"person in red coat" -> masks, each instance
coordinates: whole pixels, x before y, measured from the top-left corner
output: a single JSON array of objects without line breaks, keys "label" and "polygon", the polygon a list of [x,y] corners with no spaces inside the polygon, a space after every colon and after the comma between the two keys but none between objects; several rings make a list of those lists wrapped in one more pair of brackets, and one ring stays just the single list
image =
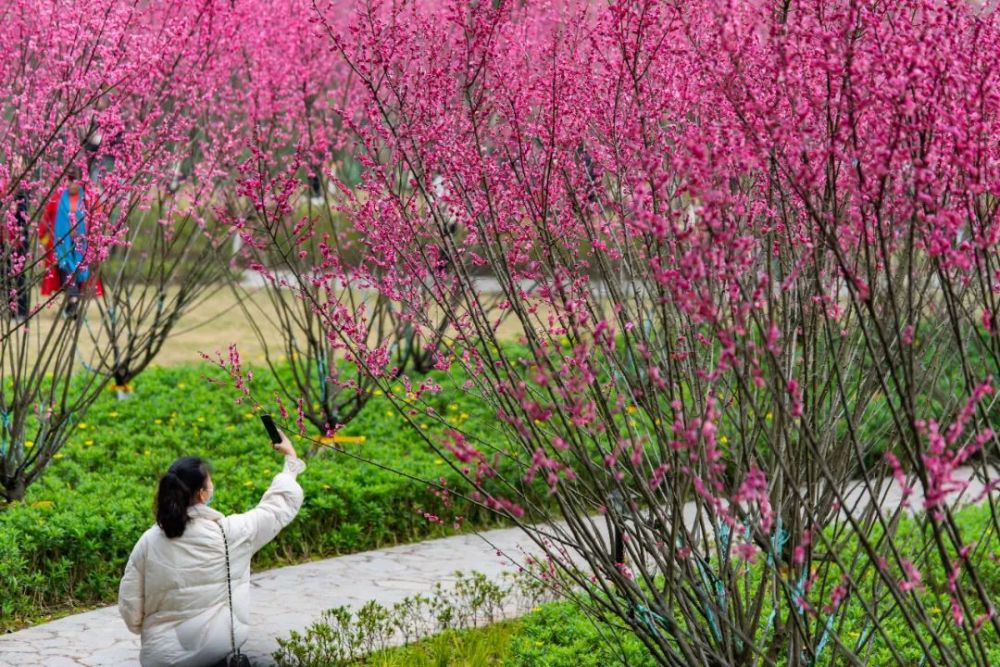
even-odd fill
[{"label": "person in red coat", "polygon": [[41,295],[47,296],[65,288],[68,297],[64,312],[66,318],[75,318],[81,293],[86,286],[93,285],[100,296],[101,292],[100,281],[92,280],[90,268],[84,261],[87,249],[87,220],[88,198],[80,168],[72,164],[67,171],[67,184],[58,190],[46,205],[40,224],[40,240],[45,250],[46,271],[41,287]]}]

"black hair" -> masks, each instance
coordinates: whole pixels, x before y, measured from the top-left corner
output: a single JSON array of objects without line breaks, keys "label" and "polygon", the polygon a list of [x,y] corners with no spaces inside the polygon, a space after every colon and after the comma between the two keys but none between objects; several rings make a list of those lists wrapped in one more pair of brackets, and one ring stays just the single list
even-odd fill
[{"label": "black hair", "polygon": [[188,521],[187,511],[193,500],[196,493],[205,487],[209,472],[208,463],[202,459],[195,457],[183,457],[176,460],[160,480],[155,504],[157,523],[169,538],[181,537]]}]

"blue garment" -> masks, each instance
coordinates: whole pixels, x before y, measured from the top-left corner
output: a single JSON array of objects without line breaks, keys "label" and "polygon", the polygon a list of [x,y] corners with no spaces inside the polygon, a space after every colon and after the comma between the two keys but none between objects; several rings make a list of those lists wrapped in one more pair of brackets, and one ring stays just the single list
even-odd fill
[{"label": "blue garment", "polygon": [[81,283],[87,280],[89,276],[89,269],[81,264],[87,249],[86,238],[86,230],[85,193],[83,186],[80,187],[75,223],[70,224],[70,196],[68,188],[63,191],[58,204],[55,218],[54,233],[55,250],[57,263],[61,271],[65,274],[74,276],[77,283]]}]

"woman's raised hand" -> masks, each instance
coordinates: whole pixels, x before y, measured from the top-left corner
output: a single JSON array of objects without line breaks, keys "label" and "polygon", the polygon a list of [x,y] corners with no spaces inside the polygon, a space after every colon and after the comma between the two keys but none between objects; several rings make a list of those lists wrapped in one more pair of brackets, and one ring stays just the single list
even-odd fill
[{"label": "woman's raised hand", "polygon": [[298,458],[291,442],[283,432],[279,431],[281,435],[281,442],[274,444],[274,448],[285,456],[289,456],[294,458]]}]

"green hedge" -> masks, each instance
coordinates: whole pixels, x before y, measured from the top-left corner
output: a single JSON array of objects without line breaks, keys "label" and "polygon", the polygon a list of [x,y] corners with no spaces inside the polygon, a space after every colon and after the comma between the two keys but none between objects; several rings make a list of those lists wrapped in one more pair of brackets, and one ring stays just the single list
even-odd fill
[{"label": "green hedge", "polygon": [[[137,380],[133,397],[119,402],[110,391],[99,399],[51,467],[31,488],[25,500],[0,509],[0,631],[45,619],[50,614],[115,601],[120,575],[134,542],[153,522],[152,504],[159,475],[180,455],[201,455],[211,460],[216,490],[213,506],[228,514],[252,508],[281,466],[280,458],[271,448],[255,412],[235,402],[236,392],[205,380],[214,367],[207,365],[150,370]],[[468,525],[485,526],[497,521],[494,516],[457,501],[449,510],[424,484],[332,451],[310,459],[308,470],[299,478],[307,496],[299,518],[254,559],[257,569],[452,533],[451,518],[460,514]],[[428,448],[382,396],[373,400],[343,434],[366,436],[365,444],[343,446],[361,456],[421,478],[457,481],[457,475]],[[433,397],[436,409],[449,420],[476,429],[489,429],[493,419],[486,408],[456,383],[439,377],[445,390]],[[263,372],[253,381],[255,397],[271,397],[274,387]],[[444,426],[420,415],[426,434],[439,435]],[[422,514],[426,511],[443,518],[445,525],[430,524]],[[307,447],[298,440],[300,453]]]}]

